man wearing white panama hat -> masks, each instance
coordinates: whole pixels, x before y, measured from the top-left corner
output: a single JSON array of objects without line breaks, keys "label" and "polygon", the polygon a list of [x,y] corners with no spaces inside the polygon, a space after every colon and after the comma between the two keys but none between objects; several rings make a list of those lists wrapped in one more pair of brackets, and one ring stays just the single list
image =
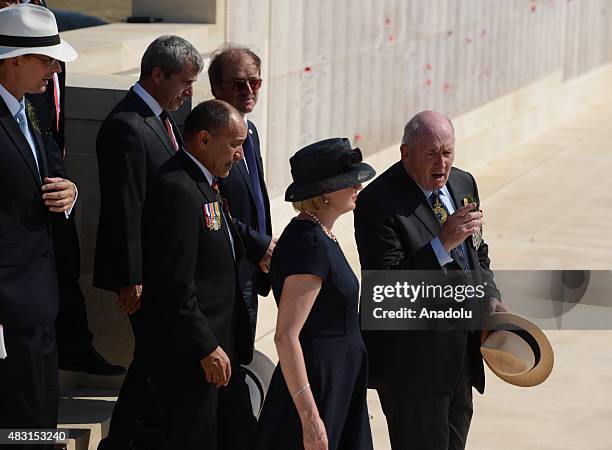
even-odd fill
[{"label": "man wearing white panama hat", "polygon": [[[24,97],[26,93],[43,93],[53,75],[61,70],[58,61],[72,61],[78,56],[71,46],[60,39],[54,15],[44,7],[26,4],[7,7],[0,11],[0,148],[0,191],[5,199],[0,205],[0,315],[6,351],[0,362],[0,397],[3,403],[0,409],[0,428],[56,428],[58,383],[54,322],[58,305],[57,275],[49,222],[50,215],[69,213],[75,203],[76,189],[71,182],[62,178],[50,178],[41,135],[35,115]],[[30,448],[26,445],[15,448]]]}]

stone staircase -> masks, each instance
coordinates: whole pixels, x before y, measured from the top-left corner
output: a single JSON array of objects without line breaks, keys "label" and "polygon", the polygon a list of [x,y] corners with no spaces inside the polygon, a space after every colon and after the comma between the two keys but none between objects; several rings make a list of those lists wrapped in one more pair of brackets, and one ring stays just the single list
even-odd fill
[{"label": "stone staircase", "polygon": [[68,439],[60,442],[60,448],[68,450],[96,450],[100,440],[107,435],[113,410],[118,393],[117,389],[104,389],[84,387],[79,384],[80,373],[60,371],[60,400],[59,405],[58,428],[70,430]]}]

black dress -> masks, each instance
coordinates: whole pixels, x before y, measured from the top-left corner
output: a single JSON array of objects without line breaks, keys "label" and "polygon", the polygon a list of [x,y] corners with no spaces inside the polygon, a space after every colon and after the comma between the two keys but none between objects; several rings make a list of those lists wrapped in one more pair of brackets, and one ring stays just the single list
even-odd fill
[{"label": "black dress", "polygon": [[[310,386],[322,420],[326,428],[330,450],[371,450],[373,446],[366,401],[367,379],[367,355],[360,331],[357,309],[359,284],[339,245],[326,236],[320,227],[311,221],[294,219],[286,227],[277,244],[271,262],[271,279],[274,296],[278,304],[285,278],[294,274],[316,274],[323,279],[322,287],[300,334],[300,339]],[[293,450],[303,449],[302,429],[300,420],[279,365],[275,369],[259,421],[256,450]]]}]

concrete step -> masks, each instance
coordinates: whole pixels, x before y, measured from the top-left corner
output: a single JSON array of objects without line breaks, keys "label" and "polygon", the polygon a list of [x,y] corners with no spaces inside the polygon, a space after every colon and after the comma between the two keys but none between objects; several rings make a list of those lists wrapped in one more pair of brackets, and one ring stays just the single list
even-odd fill
[{"label": "concrete step", "polygon": [[118,391],[87,388],[78,388],[62,395],[60,399],[59,408],[58,428],[71,430],[70,437],[66,442],[66,449],[75,450],[96,450],[100,440],[107,435],[114,406],[118,395]]},{"label": "concrete step", "polygon": [[90,438],[90,429],[70,429],[68,438],[64,440],[58,441],[55,446],[55,450],[88,450],[89,446]]}]

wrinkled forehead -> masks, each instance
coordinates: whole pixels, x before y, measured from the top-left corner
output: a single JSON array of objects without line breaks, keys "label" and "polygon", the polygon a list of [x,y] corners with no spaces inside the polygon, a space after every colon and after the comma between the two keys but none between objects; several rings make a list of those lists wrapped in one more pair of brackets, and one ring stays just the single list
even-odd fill
[{"label": "wrinkled forehead", "polygon": [[448,121],[436,121],[438,122],[428,124],[419,131],[417,139],[417,146],[423,148],[450,148],[454,147],[455,138],[452,126]]}]

